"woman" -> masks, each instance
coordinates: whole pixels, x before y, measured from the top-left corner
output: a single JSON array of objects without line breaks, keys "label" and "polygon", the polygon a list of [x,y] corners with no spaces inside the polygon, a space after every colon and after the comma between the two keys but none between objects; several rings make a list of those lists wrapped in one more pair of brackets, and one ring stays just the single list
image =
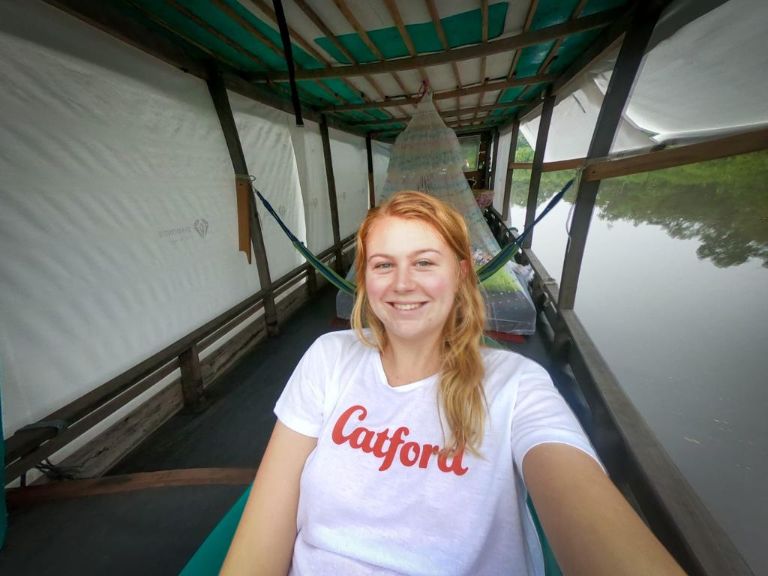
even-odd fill
[{"label": "woman", "polygon": [[582,430],[542,367],[516,354],[481,347],[484,308],[472,264],[468,232],[462,217],[446,204],[419,192],[400,192],[368,214],[357,235],[357,290],[351,331],[329,333],[318,339],[303,356],[275,408],[278,419],[222,572],[226,574],[439,574],[543,574],[540,547],[524,505],[529,491],[564,574],[681,574],[680,569],[630,508],[606,476]]}]

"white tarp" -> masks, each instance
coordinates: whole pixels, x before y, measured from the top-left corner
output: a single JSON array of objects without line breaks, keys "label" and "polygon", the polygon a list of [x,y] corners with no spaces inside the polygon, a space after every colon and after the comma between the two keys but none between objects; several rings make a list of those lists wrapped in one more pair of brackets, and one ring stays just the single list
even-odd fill
[{"label": "white tarp", "polygon": [[364,138],[331,128],[329,133],[331,152],[336,189],[339,217],[340,235],[342,239],[356,231],[367,212],[369,202],[368,197],[367,156]]},{"label": "white tarp", "polygon": [[[763,0],[730,0],[684,26],[671,36],[657,43],[652,40],[653,49],[647,54],[618,129],[611,152],[647,147],[657,143],[683,138],[692,138],[768,124],[768,52],[765,48],[765,27],[768,20],[768,3]],[[601,104],[607,88],[616,53],[596,64],[555,107],[544,161],[553,161],[586,156]],[[538,121],[537,117],[521,124],[521,129],[528,142],[535,146]],[[675,2],[668,10],[669,14],[696,8],[690,0]]]},{"label": "white tarp", "polygon": [[374,187],[376,204],[378,204],[378,200],[383,191],[388,169],[391,152],[391,144],[376,141],[372,141],[372,152],[374,179]]},{"label": "white tarp", "polygon": [[307,247],[315,253],[320,252],[333,245],[333,233],[330,225],[331,217],[322,141],[318,124],[304,119],[304,127],[291,126],[291,134],[298,170],[301,185],[306,226]]},{"label": "white tarp", "polygon": [[499,140],[495,162],[495,169],[493,187],[494,193],[493,205],[496,210],[502,213],[504,192],[508,170],[508,158],[511,141],[511,131],[507,131],[499,134]]},{"label": "white tarp", "polygon": [[[233,171],[221,129],[205,84],[41,2],[1,2],[0,7],[0,110],[0,246],[0,355],[5,372],[3,395],[4,436],[77,398],[144,359],[258,290],[258,272],[237,249],[237,222]],[[301,206],[296,206],[296,186],[285,125],[266,127],[250,106],[233,97],[252,171],[271,180],[290,177],[277,188],[264,185],[264,192],[286,195],[286,214],[300,232]],[[278,241],[278,251],[268,256],[276,271],[294,265]],[[276,159],[276,166],[267,167],[258,154]]]}]

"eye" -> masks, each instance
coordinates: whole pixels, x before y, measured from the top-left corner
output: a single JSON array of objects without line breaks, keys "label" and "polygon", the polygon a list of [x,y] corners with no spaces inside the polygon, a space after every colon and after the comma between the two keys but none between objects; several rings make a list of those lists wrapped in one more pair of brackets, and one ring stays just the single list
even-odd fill
[{"label": "eye", "polygon": [[417,261],[416,261],[415,265],[420,268],[427,268],[432,266],[435,264],[431,261],[426,259],[421,259]]},{"label": "eye", "polygon": [[373,265],[374,270],[387,270],[391,268],[392,264],[388,262],[379,262]]}]

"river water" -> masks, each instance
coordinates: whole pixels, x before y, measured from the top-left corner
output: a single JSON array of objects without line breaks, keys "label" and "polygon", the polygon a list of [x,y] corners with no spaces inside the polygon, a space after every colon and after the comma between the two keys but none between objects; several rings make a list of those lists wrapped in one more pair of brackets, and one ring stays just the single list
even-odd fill
[{"label": "river water", "polygon": [[[593,216],[574,308],[621,384],[680,469],[758,575],[768,576],[768,396],[766,361],[768,354],[768,268],[765,264],[766,247],[750,238],[730,250],[730,255],[718,252],[717,232],[700,225],[703,219],[700,214],[663,220],[647,212],[605,209]],[[536,227],[532,248],[549,272],[559,283],[566,243],[566,228],[572,204],[564,201]],[[512,205],[511,223],[522,229],[524,207]],[[759,214],[757,224],[761,241],[768,232],[768,214]],[[522,192],[517,192],[512,201],[522,202]],[[680,229],[693,230],[698,234],[680,233]]]}]

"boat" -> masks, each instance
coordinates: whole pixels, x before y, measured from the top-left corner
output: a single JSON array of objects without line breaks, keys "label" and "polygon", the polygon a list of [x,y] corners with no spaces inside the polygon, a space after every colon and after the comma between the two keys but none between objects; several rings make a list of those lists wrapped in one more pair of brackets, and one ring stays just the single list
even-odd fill
[{"label": "boat", "polygon": [[[559,286],[532,251],[535,234],[526,236],[519,258],[535,270],[531,296],[537,307],[537,334],[504,343],[544,364],[584,425],[614,482],[684,569],[694,575],[754,574],[724,529],[715,521],[628,398],[574,311],[580,269],[600,180],[768,149],[768,132],[755,99],[719,103],[724,121],[686,133],[672,128],[661,143],[649,138],[623,112],[645,60],[673,47],[717,52],[725,41],[737,44],[768,21],[765,3],[754,1],[575,0],[402,2],[394,0],[214,0],[4,1],[0,3],[1,76],[0,229],[4,254],[0,267],[0,354],[8,525],[0,523],[0,572],[12,574],[137,573],[214,573],[237,517],[237,505],[255,472],[273,423],[273,403],[302,353],[317,335],[344,325],[335,321],[334,289],[298,252],[252,193],[258,189],[315,259],[342,276],[352,263],[355,229],[381,189],[391,148],[428,86],[440,115],[476,155],[468,175],[477,189],[495,189],[494,204],[483,213],[501,246],[515,239],[509,227],[510,187],[515,170],[531,170],[525,229],[534,222],[542,172],[576,169],[574,221]],[[552,118],[571,119],[579,109],[595,125],[548,136]],[[514,162],[519,132],[535,145],[532,163]],[[703,31],[725,34],[704,48],[691,40]]]}]

